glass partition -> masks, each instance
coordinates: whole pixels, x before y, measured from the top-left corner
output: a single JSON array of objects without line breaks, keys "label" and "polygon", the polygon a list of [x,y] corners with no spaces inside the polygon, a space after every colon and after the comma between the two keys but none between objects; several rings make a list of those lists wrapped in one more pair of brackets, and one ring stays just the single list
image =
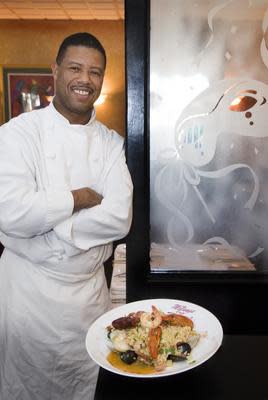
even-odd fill
[{"label": "glass partition", "polygon": [[220,1],[202,0],[152,0],[150,15],[150,60],[149,73],[150,95],[149,142],[150,202],[150,272],[175,271],[267,271],[268,199],[267,175],[268,159],[268,0],[224,0]]}]

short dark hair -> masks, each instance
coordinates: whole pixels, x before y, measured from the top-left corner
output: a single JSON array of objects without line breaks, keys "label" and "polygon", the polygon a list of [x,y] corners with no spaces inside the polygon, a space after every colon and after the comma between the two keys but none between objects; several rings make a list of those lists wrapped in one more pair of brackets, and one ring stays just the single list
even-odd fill
[{"label": "short dark hair", "polygon": [[97,50],[104,56],[105,65],[106,67],[106,53],[104,48],[100,42],[96,37],[91,34],[87,32],[79,32],[69,36],[64,39],[59,48],[58,53],[56,58],[56,62],[59,66],[60,65],[65,55],[66,51],[69,46],[84,46],[89,48],[93,48]]}]

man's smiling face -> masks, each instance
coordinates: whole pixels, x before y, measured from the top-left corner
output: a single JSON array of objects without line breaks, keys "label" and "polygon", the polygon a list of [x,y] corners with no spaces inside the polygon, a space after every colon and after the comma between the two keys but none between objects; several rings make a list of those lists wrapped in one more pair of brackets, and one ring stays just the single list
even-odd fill
[{"label": "man's smiling face", "polygon": [[54,100],[54,105],[59,112],[68,119],[70,123],[83,124],[87,123],[90,118],[94,102],[99,97],[102,87],[105,69],[105,62],[104,57],[101,52],[93,48],[89,48],[84,46],[69,46],[66,51],[63,59],[60,65],[56,64],[52,67],[55,84],[56,92]]}]

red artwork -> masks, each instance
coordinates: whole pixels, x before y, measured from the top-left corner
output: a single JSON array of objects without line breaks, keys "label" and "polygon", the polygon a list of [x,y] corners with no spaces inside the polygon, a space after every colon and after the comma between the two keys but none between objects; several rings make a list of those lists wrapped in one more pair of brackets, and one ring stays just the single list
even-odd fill
[{"label": "red artwork", "polygon": [[7,97],[5,103],[5,119],[8,120],[24,112],[27,112],[36,109],[43,108],[49,104],[54,94],[54,84],[53,77],[50,71],[46,72],[31,72],[9,71],[7,70],[4,74],[4,80],[7,88],[5,88]]}]

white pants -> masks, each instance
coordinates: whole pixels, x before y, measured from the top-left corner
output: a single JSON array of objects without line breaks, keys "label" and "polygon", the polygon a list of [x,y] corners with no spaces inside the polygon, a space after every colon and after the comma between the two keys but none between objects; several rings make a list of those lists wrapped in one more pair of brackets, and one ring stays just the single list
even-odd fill
[{"label": "white pants", "polygon": [[74,279],[62,279],[58,276],[55,280],[52,275],[41,268],[5,249],[0,262],[0,400],[93,400],[98,371],[97,367],[88,354],[85,347],[85,340],[87,331],[91,323],[108,309],[110,304],[103,266],[85,280],[84,276],[80,279],[79,275]]}]

